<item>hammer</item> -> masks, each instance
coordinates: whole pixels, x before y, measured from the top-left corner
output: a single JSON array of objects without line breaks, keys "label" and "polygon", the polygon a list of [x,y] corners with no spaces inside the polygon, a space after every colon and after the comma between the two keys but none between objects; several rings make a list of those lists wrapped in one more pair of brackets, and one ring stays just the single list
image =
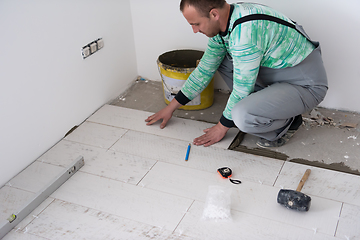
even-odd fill
[{"label": "hammer", "polygon": [[278,194],[277,198],[277,202],[285,207],[290,209],[294,209],[298,211],[308,211],[310,207],[311,203],[311,197],[304,194],[300,192],[309,176],[312,170],[308,169],[307,169],[300,182],[296,190],[281,189]]}]

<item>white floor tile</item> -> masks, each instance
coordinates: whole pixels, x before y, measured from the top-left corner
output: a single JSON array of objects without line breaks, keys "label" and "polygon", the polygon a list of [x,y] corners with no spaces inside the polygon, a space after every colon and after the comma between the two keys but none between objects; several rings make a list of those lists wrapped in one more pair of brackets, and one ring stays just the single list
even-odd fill
[{"label": "white floor tile", "polygon": [[106,152],[101,154],[94,158],[85,161],[85,165],[80,169],[80,171],[89,173],[103,177],[112,179],[136,185],[146,174],[157,161],[125,153],[110,151]]},{"label": "white floor tile", "polygon": [[318,233],[322,233],[334,236],[338,221],[338,217],[340,213],[341,205],[339,202],[313,196],[311,196],[311,206],[309,212],[300,212],[288,209],[277,203],[277,196],[280,189],[273,187],[261,185],[255,185],[254,183],[244,182],[242,188],[233,188],[233,196],[232,200],[234,209],[247,213],[273,220],[274,221],[311,230],[315,228]]},{"label": "white floor tile", "polygon": [[[202,135],[204,129],[214,126],[214,124],[206,123],[192,120],[173,117],[172,118],[164,129],[159,129],[160,123],[156,123],[150,126],[146,125],[145,119],[154,113],[109,105],[105,105],[91,116],[87,121],[128,129],[149,133],[161,136],[183,140],[192,143],[193,139]],[[223,140],[217,144],[214,144],[214,147],[227,148],[231,143],[237,132],[236,130],[231,130]]]},{"label": "white floor tile", "polygon": [[338,201],[360,206],[360,176],[353,175],[325,169],[287,162],[286,162],[276,183],[276,186],[292,189],[296,189],[298,184],[307,168],[310,168],[312,171],[302,190],[302,192],[310,195],[317,196]]},{"label": "white floor tile", "polygon": [[39,163],[49,163],[58,166],[62,166],[66,167],[78,158],[79,154],[84,157],[85,164],[79,171],[85,172],[129,183],[136,184],[147,172],[156,161],[142,157],[135,156],[130,154],[116,152],[107,150],[78,143],[71,142],[66,140],[62,140],[45,154],[36,161]]},{"label": "white floor tile", "polygon": [[99,155],[106,152],[106,149],[103,149],[91,146],[73,142],[65,140],[62,140],[53,147],[38,159],[36,161],[41,162],[48,163],[59,166],[66,167],[74,161],[80,156],[83,156],[86,164],[87,161],[95,159]]},{"label": "white floor tile", "polygon": [[[112,146],[111,150],[132,154],[135,154],[142,157],[147,157],[156,160],[160,160],[164,161],[167,159],[172,159],[172,160],[180,163],[185,161],[185,157],[188,144],[188,142],[182,140],[164,137],[146,133],[135,131],[130,130],[115,144]],[[190,153],[191,158],[194,150],[197,146],[192,146]]]},{"label": "white floor tile", "polygon": [[89,122],[85,122],[82,124],[64,139],[68,140],[101,148],[105,148],[107,149],[111,147],[127,130],[125,129],[114,127]]},{"label": "white floor tile", "polygon": [[158,191],[165,192],[175,195],[197,200],[205,202],[206,197],[208,192],[208,187],[211,185],[220,185],[226,187],[231,184],[229,180],[221,178],[220,175],[215,172],[211,173],[190,168],[180,166],[172,164],[161,162],[157,162],[150,172],[146,176],[138,185],[146,188],[153,189]]},{"label": "white floor tile", "polygon": [[304,213],[290,210],[278,204],[276,200],[279,188],[259,184],[245,181],[238,185],[231,184],[229,180],[221,178],[216,172],[212,173],[201,171],[166,163],[158,162],[140,183],[141,186],[152,189],[205,202],[207,197],[208,187],[212,185],[218,185],[230,189],[229,193],[232,199],[231,208],[237,210],[250,214],[255,215],[283,223],[310,229],[316,228],[318,233],[325,233],[334,236],[341,207],[341,203],[317,197],[312,197],[312,202],[311,211]]},{"label": "white floor tile", "polygon": [[[35,220],[28,226],[28,233],[43,237],[49,239],[97,239],[149,239],[153,238],[158,239],[177,239],[177,235],[168,230],[116,216],[111,214],[85,207],[57,200],[53,203]],[[182,238],[186,240],[191,238]]]},{"label": "white floor tile", "polygon": [[236,136],[239,132],[240,131],[236,128],[231,128],[226,134],[224,138],[220,141],[212,146],[224,149],[228,149],[231,144]]},{"label": "white floor tile", "polygon": [[231,168],[235,177],[269,185],[273,185],[284,162],[282,161],[223,149],[215,147],[192,146],[190,151],[189,160],[185,162],[185,158],[188,142],[176,139],[168,138],[146,133],[134,131],[128,131],[111,149],[116,151],[123,152],[160,161],[167,162],[212,173],[216,172],[218,168],[226,166]]},{"label": "white floor tile", "polygon": [[62,172],[66,169],[62,167],[36,161],[35,161],[20,173],[12,179],[10,181],[11,185],[16,188],[18,188],[32,192],[36,193],[49,184],[53,180]]},{"label": "white floor tile", "polygon": [[228,222],[222,222],[206,221],[201,219],[202,217],[204,207],[204,203],[195,201],[188,212],[185,217],[177,228],[175,232],[181,232],[185,235],[208,240],[216,239],[232,239],[271,240],[281,240],[304,239],[308,240],[315,239],[319,240],[336,239],[336,238],[330,235],[319,233],[312,229],[307,229],[282,223],[268,219],[252,215],[238,211],[232,210],[232,221]]},{"label": "white floor tile", "polygon": [[32,198],[35,194],[30,192],[18,189],[8,186],[3,186],[0,190],[0,220],[1,222],[7,219],[9,216],[15,212],[25,204],[28,200]]},{"label": "white floor tile", "polygon": [[360,207],[358,206],[348,204],[344,204],[343,208],[342,209],[340,218],[336,234],[337,237],[344,239],[349,239],[351,240],[360,239]]},{"label": "white floor tile", "polygon": [[34,235],[27,233],[27,232],[25,233],[22,231],[11,230],[4,238],[1,239],[4,240],[48,240],[48,239]]},{"label": "white floor tile", "polygon": [[49,198],[46,199],[26,217],[17,225],[14,229],[18,231],[20,230],[24,232],[27,229],[25,229],[28,224],[35,219],[38,218],[38,215],[51,204],[54,200],[54,199],[49,197]]},{"label": "white floor tile", "polygon": [[159,192],[138,186],[136,186],[80,172],[78,172],[73,176],[51,196],[58,199],[72,203],[84,206],[102,211],[159,227],[163,227],[169,230],[173,230],[177,225],[191,204],[192,200],[176,196],[166,193]]},{"label": "white floor tile", "polygon": [[[22,190],[6,186],[0,189],[0,222],[6,221],[6,220],[10,215],[19,211],[35,194]],[[49,198],[43,202],[26,217],[19,223],[14,227],[14,230],[19,231],[23,230],[32,220],[36,218],[39,213],[50,204],[53,199]],[[7,234],[11,236],[18,235],[14,233],[15,234]],[[15,236],[14,239],[18,239]],[[8,238],[3,238],[6,239]]]}]

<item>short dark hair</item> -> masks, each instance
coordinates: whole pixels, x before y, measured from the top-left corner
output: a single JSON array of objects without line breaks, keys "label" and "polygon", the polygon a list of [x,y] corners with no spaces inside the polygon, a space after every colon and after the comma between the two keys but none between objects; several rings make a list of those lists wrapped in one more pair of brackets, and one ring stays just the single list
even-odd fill
[{"label": "short dark hair", "polygon": [[182,13],[184,9],[187,6],[193,6],[202,16],[209,17],[209,12],[214,8],[223,8],[226,2],[225,0],[181,0],[180,5],[180,9]]}]

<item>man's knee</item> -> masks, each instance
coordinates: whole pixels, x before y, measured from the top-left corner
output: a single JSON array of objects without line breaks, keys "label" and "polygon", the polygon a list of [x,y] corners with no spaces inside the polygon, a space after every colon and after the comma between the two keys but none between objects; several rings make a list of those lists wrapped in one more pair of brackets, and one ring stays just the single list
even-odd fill
[{"label": "man's knee", "polygon": [[243,104],[237,103],[233,108],[231,113],[232,113],[233,122],[240,131],[248,133],[250,128],[251,128],[249,119],[251,118],[250,115],[251,115],[245,105]]},{"label": "man's knee", "polygon": [[[250,105],[246,104],[241,104],[239,101],[239,103],[235,105],[232,111],[232,116],[234,124],[238,127],[240,131],[251,134],[258,133],[266,132],[271,130],[267,129],[273,124],[273,120],[268,117],[259,115],[259,114],[254,112],[254,108]],[[281,127],[280,125],[279,128]]]}]

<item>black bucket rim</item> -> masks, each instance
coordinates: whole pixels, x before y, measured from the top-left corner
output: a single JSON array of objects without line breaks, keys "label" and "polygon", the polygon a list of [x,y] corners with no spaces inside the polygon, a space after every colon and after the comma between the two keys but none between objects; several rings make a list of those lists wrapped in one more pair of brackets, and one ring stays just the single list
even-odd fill
[{"label": "black bucket rim", "polygon": [[[158,66],[164,69],[165,70],[170,70],[175,72],[186,73],[192,72],[196,67],[196,60],[198,60],[200,60],[202,56],[204,53],[204,51],[191,49],[177,49],[179,50],[174,50],[166,52],[162,54],[158,57],[157,62]],[[166,63],[163,63],[160,59],[166,55],[178,53],[183,53],[185,52],[189,52],[196,53],[201,57],[196,57],[195,63],[194,66],[188,67],[175,67],[170,65]]]}]

